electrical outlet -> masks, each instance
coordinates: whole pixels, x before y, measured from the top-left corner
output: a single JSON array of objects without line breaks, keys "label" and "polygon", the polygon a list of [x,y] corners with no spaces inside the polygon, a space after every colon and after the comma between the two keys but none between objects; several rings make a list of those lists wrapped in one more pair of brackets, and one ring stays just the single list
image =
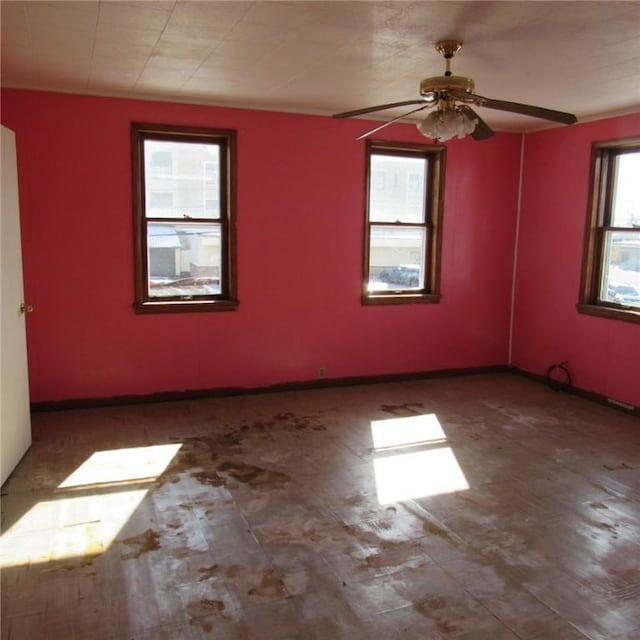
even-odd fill
[{"label": "electrical outlet", "polygon": [[324,367],[320,367],[318,370],[317,375],[318,378],[324,378],[325,376],[325,369]]}]

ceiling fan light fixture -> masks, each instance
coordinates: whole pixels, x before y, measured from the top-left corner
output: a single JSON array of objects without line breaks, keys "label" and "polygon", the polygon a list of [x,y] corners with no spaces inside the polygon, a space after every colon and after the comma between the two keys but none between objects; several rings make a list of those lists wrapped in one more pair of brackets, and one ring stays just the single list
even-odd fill
[{"label": "ceiling fan light fixture", "polygon": [[472,133],[478,123],[477,119],[471,118],[460,110],[453,106],[433,111],[424,119],[417,123],[417,128],[423,136],[439,141],[446,141],[455,137],[462,138]]}]

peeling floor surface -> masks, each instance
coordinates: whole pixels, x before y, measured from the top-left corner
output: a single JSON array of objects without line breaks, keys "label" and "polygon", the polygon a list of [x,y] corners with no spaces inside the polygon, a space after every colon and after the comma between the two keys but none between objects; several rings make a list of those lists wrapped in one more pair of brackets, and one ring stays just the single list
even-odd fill
[{"label": "peeling floor surface", "polygon": [[640,637],[640,423],[637,418],[507,373],[202,400],[34,414],[34,444],[2,490],[2,532],[0,551],[2,570],[2,640],[258,640],[464,639],[469,640],[635,640]]}]

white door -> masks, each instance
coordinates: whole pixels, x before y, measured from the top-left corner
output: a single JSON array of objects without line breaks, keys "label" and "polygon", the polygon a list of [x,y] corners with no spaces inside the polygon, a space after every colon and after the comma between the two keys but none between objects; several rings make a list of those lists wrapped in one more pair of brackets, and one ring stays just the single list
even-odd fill
[{"label": "white door", "polygon": [[24,304],[17,171],[15,133],[2,125],[1,138],[1,172],[0,247],[1,291],[0,343],[0,483],[4,482],[20,460],[31,444],[31,431],[29,402],[25,315],[28,308]]}]

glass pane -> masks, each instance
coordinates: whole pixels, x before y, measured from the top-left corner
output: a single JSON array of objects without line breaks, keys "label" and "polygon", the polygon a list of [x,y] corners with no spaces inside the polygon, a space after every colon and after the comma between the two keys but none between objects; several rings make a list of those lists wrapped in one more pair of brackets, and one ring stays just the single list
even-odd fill
[{"label": "glass pane", "polygon": [[620,154],[616,156],[615,175],[612,208],[612,222],[610,226],[640,228],[640,152]]},{"label": "glass pane", "polygon": [[605,248],[604,255],[603,272],[600,295],[601,300],[611,302],[638,307],[640,307],[640,231],[636,232],[606,232],[604,241]]},{"label": "glass pane", "polygon": [[149,278],[148,282],[149,296],[155,298],[180,296],[184,297],[221,294],[221,225],[216,223],[149,223],[147,240],[148,248]]},{"label": "glass pane", "polygon": [[372,292],[390,290],[422,289],[424,280],[424,259],[425,253],[426,231],[425,227],[390,227],[372,226],[370,241],[369,274],[368,290]]},{"label": "glass pane", "polygon": [[403,157],[375,154],[371,154],[370,162],[369,219],[375,222],[393,222],[416,223],[424,222],[425,218],[426,159],[415,157]]},{"label": "glass pane", "polygon": [[146,216],[152,218],[220,218],[220,146],[215,144],[145,140],[144,145],[145,171],[145,192]]}]

